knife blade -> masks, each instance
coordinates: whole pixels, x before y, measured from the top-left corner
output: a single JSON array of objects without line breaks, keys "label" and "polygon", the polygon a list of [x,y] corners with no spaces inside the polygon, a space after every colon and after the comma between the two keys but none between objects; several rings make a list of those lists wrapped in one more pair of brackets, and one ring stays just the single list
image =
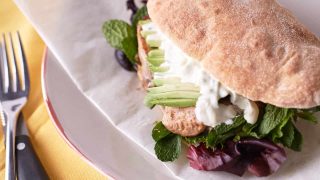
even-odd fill
[{"label": "knife blade", "polygon": [[45,180],[49,179],[49,178],[35,152],[29,137],[28,135],[28,131],[24,121],[22,113],[21,113],[18,120],[17,124],[16,135],[16,154],[17,174],[17,178],[20,180],[27,180],[31,179],[36,180]]}]

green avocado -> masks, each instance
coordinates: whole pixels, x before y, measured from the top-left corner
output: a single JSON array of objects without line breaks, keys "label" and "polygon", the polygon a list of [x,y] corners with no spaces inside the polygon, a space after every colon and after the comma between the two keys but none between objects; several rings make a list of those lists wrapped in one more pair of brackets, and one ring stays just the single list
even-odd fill
[{"label": "green avocado", "polygon": [[147,36],[157,33],[154,31],[141,31],[141,34],[143,38],[147,38]]},{"label": "green avocado", "polygon": [[[177,91],[172,91],[174,92],[155,93],[148,93],[144,100],[145,105],[151,108],[155,105],[171,106],[176,107],[190,107],[190,106],[195,104],[200,94],[199,92]],[[181,100],[184,99],[184,101]],[[164,104],[166,103],[167,105]]]},{"label": "green avocado", "polygon": [[151,64],[149,67],[152,72],[165,72],[169,70],[169,67],[163,66],[155,66]]},{"label": "green avocado", "polygon": [[159,40],[148,40],[147,38],[146,43],[147,43],[149,47],[154,48],[159,48],[161,44],[161,41]]},{"label": "green avocado", "polygon": [[173,77],[171,78],[158,78],[153,80],[152,83],[156,86],[161,86],[165,84],[176,84],[181,83],[181,79],[177,77]]},{"label": "green avocado", "polygon": [[164,64],[164,58],[162,57],[154,57],[148,56],[147,59],[149,63],[150,63],[154,66],[160,66],[163,62]]},{"label": "green avocado", "polygon": [[145,104],[147,107],[152,108],[156,105],[172,107],[181,107],[179,108],[194,107],[196,104],[197,100],[195,99],[157,99],[146,103],[145,101]]},{"label": "green avocado", "polygon": [[179,91],[186,92],[200,92],[200,88],[190,83],[179,83],[177,84],[169,84],[158,87],[156,87],[148,88],[148,93],[156,93],[173,92]]},{"label": "green avocado", "polygon": [[153,22],[149,19],[145,20],[140,20],[138,23],[139,25],[143,25]]},{"label": "green avocado", "polygon": [[165,55],[163,50],[157,49],[156,49],[149,51],[148,56],[149,57],[159,57],[164,58]]}]

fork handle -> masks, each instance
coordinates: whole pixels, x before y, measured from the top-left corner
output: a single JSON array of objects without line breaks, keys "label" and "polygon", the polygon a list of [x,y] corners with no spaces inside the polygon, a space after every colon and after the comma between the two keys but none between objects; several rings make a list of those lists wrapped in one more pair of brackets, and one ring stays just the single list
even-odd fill
[{"label": "fork handle", "polygon": [[18,180],[31,180],[29,179],[36,180],[48,180],[49,178],[44,169],[32,146],[31,142],[28,136],[26,135],[18,135],[20,136],[16,136],[16,154],[17,172],[17,176]]},{"label": "fork handle", "polygon": [[16,180],[16,176],[15,155],[15,139],[16,127],[17,117],[13,115],[8,115],[7,117],[6,136],[6,155],[5,160],[6,158],[5,176],[5,180]]}]

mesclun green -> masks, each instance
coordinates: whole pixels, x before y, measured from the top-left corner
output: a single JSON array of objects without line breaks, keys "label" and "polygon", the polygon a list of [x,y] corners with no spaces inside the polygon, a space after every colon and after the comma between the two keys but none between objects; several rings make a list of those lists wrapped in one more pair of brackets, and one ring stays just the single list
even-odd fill
[{"label": "mesclun green", "polygon": [[[196,145],[196,146],[203,142],[209,148],[215,148],[218,146],[223,146],[226,140],[231,139],[238,141],[246,137],[252,137],[258,139],[268,139],[276,143],[279,143],[295,151],[301,151],[303,141],[303,137],[294,124],[298,117],[305,119],[312,122],[316,122],[314,119],[314,113],[318,112],[320,108],[314,108],[306,110],[290,109],[281,108],[270,105],[265,106],[265,113],[262,115],[260,120],[255,124],[250,124],[246,122],[243,116],[239,116],[235,117],[232,124],[222,124],[217,126],[194,137],[182,137],[172,133],[160,122],[154,127],[152,134],[153,137],[156,142],[155,150],[158,158],[163,161],[172,161],[179,157],[179,154],[181,150],[181,140],[184,140],[187,144]],[[308,113],[307,116],[301,116],[301,113]],[[164,83],[158,82],[162,85]]]},{"label": "mesclun green", "polygon": [[303,137],[294,124],[295,120],[298,117],[302,118],[304,117],[298,114],[302,112],[308,112],[307,120],[312,122],[316,122],[316,120],[313,113],[318,112],[316,111],[306,110],[288,109],[276,107],[271,105],[267,105],[265,109],[265,113],[259,121],[255,124],[250,124],[246,122],[243,116],[239,116],[234,119],[234,123],[230,125],[224,124],[217,126],[207,133],[194,137],[186,137],[185,140],[189,143],[193,144],[206,143],[207,147],[211,147],[213,148],[220,144],[223,145],[226,139],[232,138],[236,141],[244,137],[251,137],[259,139],[263,138],[267,138],[276,143],[280,143],[289,148],[295,151],[300,151],[302,146],[303,141]]},{"label": "mesclun green", "polygon": [[144,17],[148,15],[147,12],[146,7],[141,7],[138,11],[134,17],[133,20],[132,26],[127,23],[127,22],[120,20],[112,20],[106,21],[103,25],[102,30],[108,43],[113,47],[124,52],[125,54],[131,62],[133,64],[135,64],[135,57],[138,51],[137,47],[138,47],[136,34],[137,28],[137,23],[138,21],[143,19]]}]

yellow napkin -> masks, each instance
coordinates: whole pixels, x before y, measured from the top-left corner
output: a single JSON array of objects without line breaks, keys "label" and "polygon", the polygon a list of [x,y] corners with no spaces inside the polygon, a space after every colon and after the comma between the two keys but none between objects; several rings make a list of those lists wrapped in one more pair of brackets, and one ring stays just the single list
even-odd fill
[{"label": "yellow napkin", "polygon": [[[24,110],[24,114],[30,134],[31,141],[44,167],[51,179],[63,180],[100,179],[107,179],[93,168],[85,163],[86,162],[66,144],[60,136],[49,118],[42,96],[41,85],[41,62],[43,53],[45,46],[43,42],[29,23],[17,8],[11,0],[2,0],[0,7],[0,33],[5,32],[14,32],[18,29],[20,31],[25,48],[26,54],[28,61],[31,83],[31,90],[28,104]],[[0,128],[0,179],[4,179],[4,149],[2,128]]]}]

